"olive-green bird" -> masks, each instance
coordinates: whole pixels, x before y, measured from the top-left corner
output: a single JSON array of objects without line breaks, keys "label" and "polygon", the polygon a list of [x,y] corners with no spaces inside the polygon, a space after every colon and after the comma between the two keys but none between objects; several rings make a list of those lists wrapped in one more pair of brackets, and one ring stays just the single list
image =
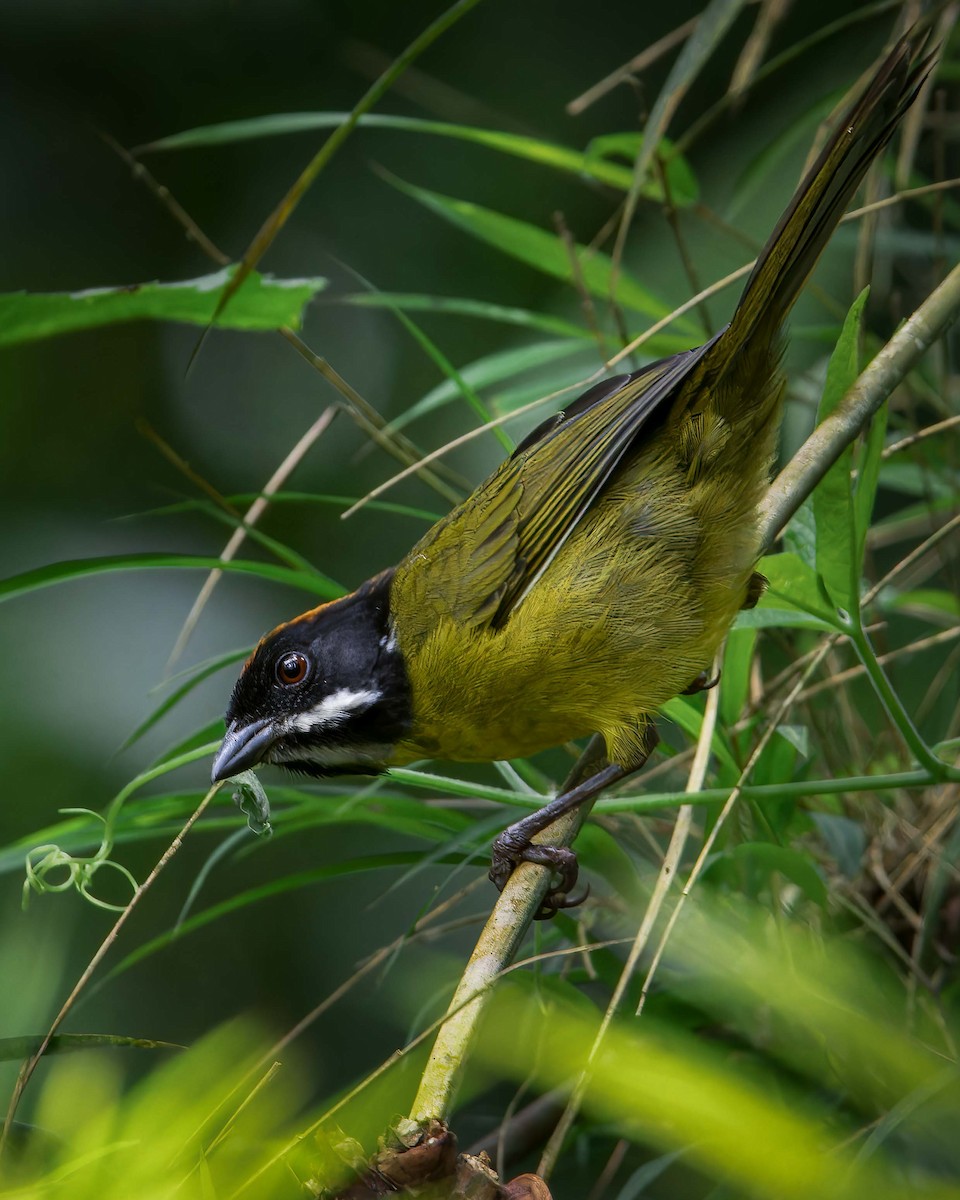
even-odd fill
[{"label": "olive-green bird", "polygon": [[565,905],[577,870],[572,851],[530,844],[556,817],[643,764],[653,744],[651,716],[668,698],[699,685],[737,611],[756,602],[763,581],[753,572],[760,552],[757,514],[775,452],[784,388],[781,362],[783,322],[866,171],[915,97],[928,68],[915,39],[903,39],[889,54],[814,164],[761,253],[729,325],[706,344],[602,382],[533,431],[474,493],[430,530],[400,563],[343,598],[300,615],[264,637],[244,667],[227,710],[227,732],[212,769],[217,781],[264,761],[313,775],[371,773],[422,758],[475,761],[523,757],[582,735],[601,733],[608,761],[581,786],[507,829],[495,842],[492,878],[501,886],[517,861],[533,861],[556,868],[558,877],[540,915]]}]

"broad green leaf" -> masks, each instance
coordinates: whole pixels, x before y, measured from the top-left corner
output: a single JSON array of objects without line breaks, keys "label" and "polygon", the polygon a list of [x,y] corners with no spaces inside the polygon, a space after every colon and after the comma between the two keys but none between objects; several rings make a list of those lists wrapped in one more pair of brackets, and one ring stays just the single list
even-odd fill
[{"label": "broad green leaf", "polygon": [[[784,533],[783,542],[785,550],[792,551],[814,570],[816,566],[816,526],[812,500],[808,497],[790,520]],[[839,331],[830,343],[835,344]]]},{"label": "broad green leaf", "polygon": [[[860,567],[856,552],[856,535],[852,496],[853,447],[848,445],[813,492],[813,507],[816,525],[816,567],[828,594],[837,607],[851,612],[857,609]],[[858,345],[861,317],[870,289],[864,289],[849,310],[837,345],[829,361],[824,389],[818,411],[818,424],[828,417],[838,406],[858,375]]]},{"label": "broad green leaf", "polygon": [[0,581],[0,602],[50,586],[84,577],[114,572],[148,569],[185,568],[207,570],[218,569],[250,575],[296,588],[326,599],[334,599],[343,594],[343,589],[321,574],[295,570],[273,564],[241,560],[222,561],[218,558],[182,554],[142,553],[56,562]]},{"label": "broad green leaf", "polygon": [[[398,115],[368,113],[359,117],[357,127],[434,135],[470,142],[544,166],[591,179],[624,191],[630,187],[633,172],[621,164],[609,161],[593,142],[584,153],[559,144],[527,136],[476,127]],[[249,140],[340,127],[350,114],[334,112],[300,112],[276,114],[200,127],[162,138],[138,148],[138,152],[168,151],[235,143]],[[669,179],[672,201],[680,207],[697,202],[697,187],[689,164],[679,156],[670,157],[672,148],[668,143],[660,145],[664,158],[670,162]],[[658,180],[650,180],[642,193],[659,202],[665,198]],[[620,136],[637,139],[642,135],[625,134]]]},{"label": "broad green leaf", "polygon": [[[390,183],[444,219],[484,242],[550,276],[572,284],[574,278],[568,250],[559,237],[527,222],[475,204],[415,186],[383,172]],[[616,300],[627,308],[657,320],[669,315],[670,307],[653,295],[632,276],[621,269],[616,276]],[[576,245],[582,283],[592,295],[609,300],[613,273],[610,257],[586,246]],[[675,324],[695,340],[698,336],[696,328],[688,318],[680,317]]]},{"label": "broad green leaf", "polygon": [[778,602],[782,602],[779,597],[770,601],[768,605],[759,606],[751,610],[743,610],[737,614],[733,627],[735,629],[796,628],[804,629],[833,630],[836,626],[828,619],[805,611],[777,607]]},{"label": "broad green leaf", "polygon": [[[220,291],[236,269],[231,267],[211,275],[181,282],[155,282],[89,289],[72,293],[9,293],[0,295],[0,346],[35,340],[79,330],[129,321],[148,319],[190,323],[205,326],[211,323]],[[285,326],[300,329],[305,305],[326,286],[325,278],[279,279],[252,273],[238,291],[231,306],[215,322],[220,327],[245,330],[274,330]]]},{"label": "broad green leaf", "polygon": [[[805,563],[799,556],[790,551],[764,557],[757,568],[768,580],[768,586],[753,613],[760,613],[768,609],[793,608],[817,618],[835,628],[836,624],[835,615],[824,601],[819,585],[816,571]],[[748,620],[752,614],[746,611],[738,615]]]},{"label": "broad green leaf", "polygon": [[809,855],[797,849],[768,842],[747,842],[734,847],[732,854],[735,859],[760,869],[766,873],[776,871],[797,885],[807,897],[821,907],[826,907],[827,891],[822,878]]}]

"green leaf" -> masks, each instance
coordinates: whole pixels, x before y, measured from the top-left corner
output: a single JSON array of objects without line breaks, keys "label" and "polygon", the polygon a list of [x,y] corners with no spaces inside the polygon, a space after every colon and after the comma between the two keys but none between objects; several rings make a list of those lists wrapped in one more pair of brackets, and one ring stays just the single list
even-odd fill
[{"label": "green leaf", "polygon": [[218,558],[164,553],[143,553],[56,562],[0,581],[0,602],[50,586],[84,577],[113,572],[160,568],[219,569],[250,575],[296,588],[326,599],[334,599],[343,594],[343,589],[321,574],[295,570],[272,564],[241,560],[222,561]]},{"label": "green leaf", "polygon": [[[367,113],[359,117],[357,124],[360,128],[375,128],[448,137],[472,143],[554,169],[589,178],[622,191],[630,189],[632,170],[605,158],[606,149],[597,152],[597,140],[583,153],[559,144],[532,137],[477,127],[396,115]],[[235,143],[254,139],[340,127],[350,114],[333,112],[300,112],[276,114],[200,127],[162,138],[138,148],[138,152],[168,151]],[[690,206],[698,199],[696,183],[689,165],[675,154],[670,163],[670,184],[672,201],[679,206]],[[643,190],[645,195],[658,201],[665,199],[659,180],[650,180]],[[660,149],[668,159],[673,147],[663,143]],[[637,139],[642,135],[626,134],[610,136]]]},{"label": "green leaf", "polygon": [[[796,554],[789,551],[764,557],[757,568],[767,579],[769,585],[753,613],[760,613],[769,609],[780,610],[785,607],[806,613],[833,628],[837,627],[835,615],[825,603],[819,586],[817,573]],[[738,615],[749,619],[750,611]]]},{"label": "green leaf", "polygon": [[329,298],[330,302],[361,307],[386,307],[409,311],[424,311],[442,315],[453,315],[479,318],[537,330],[554,335],[592,341],[594,336],[589,330],[557,316],[538,313],[525,309],[466,298],[433,296],[420,294],[379,292],[375,293],[356,293]]},{"label": "green leaf", "polygon": [[724,725],[732,726],[738,718],[746,702],[749,687],[751,666],[756,637],[756,627],[745,627],[732,630],[727,638],[722,667],[719,716]]},{"label": "green leaf", "polygon": [[[703,714],[698,706],[685,697],[677,696],[666,702],[659,710],[662,714],[674,722],[694,741],[698,739],[703,720]],[[715,731],[711,744],[711,750],[720,764],[738,775],[739,769],[720,731]]]},{"label": "green leaf", "polygon": [[[812,500],[808,497],[791,519],[784,533],[783,543],[784,549],[793,552],[812,568],[816,568],[816,525]],[[830,344],[835,344],[837,335]]]},{"label": "green leaf", "polygon": [[776,728],[776,733],[798,751],[801,757],[805,759],[810,757],[810,735],[809,728],[803,725],[779,724]]},{"label": "green leaf", "polygon": [[[848,445],[813,492],[813,504],[816,526],[816,567],[828,594],[838,609],[854,612],[858,607],[859,561],[855,548],[856,533],[851,486],[853,448]],[[818,424],[828,417],[838,406],[858,375],[858,343],[862,313],[869,291],[864,288],[849,310],[838,342],[829,362],[824,389],[818,411]]]},{"label": "green leaf", "polygon": [[810,900],[822,907],[826,907],[827,891],[824,882],[812,860],[808,855],[796,849],[767,842],[748,842],[736,846],[732,852],[734,859],[769,873],[776,871],[797,885]]},{"label": "green leaf", "polygon": [[[50,337],[78,330],[135,320],[150,319],[210,325],[221,289],[237,268],[230,267],[211,275],[181,282],[164,283],[156,282],[89,289],[72,293],[0,293],[0,346]],[[252,273],[240,288],[230,307],[215,322],[220,327],[247,330],[273,330],[286,326],[299,330],[306,304],[327,285],[324,278],[280,280]]]},{"label": "green leaf", "polygon": [[[99,1034],[60,1034],[52,1037],[45,1051],[48,1055],[80,1050],[107,1047],[121,1047],[139,1049],[170,1049],[181,1050],[185,1047],[177,1043],[119,1035]],[[25,1059],[38,1051],[44,1039],[40,1035],[0,1038],[0,1061],[8,1062]]]},{"label": "green leaf", "polygon": [[770,601],[767,605],[749,610],[743,610],[737,614],[733,629],[793,628],[833,631],[837,626],[827,618],[803,611],[778,607],[779,597]]},{"label": "green leaf", "polygon": [[[430,191],[405,182],[383,171],[385,178],[394,186],[449,222],[482,241],[550,276],[573,283],[573,272],[568,251],[559,237],[521,220],[469,202]],[[666,317],[672,309],[654,296],[633,277],[621,269],[616,276],[616,300],[626,307],[656,320]],[[585,246],[577,245],[576,252],[583,284],[591,294],[606,299],[610,298],[613,275],[610,257]],[[695,338],[698,332],[688,318],[678,318],[675,325]]]},{"label": "green leaf", "polygon": [[[657,148],[662,162],[663,173],[666,177],[672,203],[679,207],[694,205],[699,199],[699,187],[688,161],[676,152],[674,145],[668,138],[662,138]],[[622,156],[632,164],[643,149],[646,134],[639,131],[629,131],[598,136],[589,142],[586,155],[591,159],[606,159],[612,156]],[[660,198],[657,193],[662,191],[658,180],[646,180],[640,192],[652,198]],[[631,168],[627,173],[629,186],[633,173]]]}]

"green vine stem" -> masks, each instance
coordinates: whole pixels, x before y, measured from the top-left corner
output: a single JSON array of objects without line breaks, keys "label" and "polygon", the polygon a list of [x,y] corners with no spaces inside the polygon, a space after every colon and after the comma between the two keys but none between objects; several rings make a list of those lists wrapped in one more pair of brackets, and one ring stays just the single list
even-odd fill
[{"label": "green vine stem", "polygon": [[890,719],[900,733],[917,762],[930,774],[931,781],[941,781],[949,772],[949,768],[926,744],[888,679],[864,630],[860,614],[840,613],[839,619]]}]

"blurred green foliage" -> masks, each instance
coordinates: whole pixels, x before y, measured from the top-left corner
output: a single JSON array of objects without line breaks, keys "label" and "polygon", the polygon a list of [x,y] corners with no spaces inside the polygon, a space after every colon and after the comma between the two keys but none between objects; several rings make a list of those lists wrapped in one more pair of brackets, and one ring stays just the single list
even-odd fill
[{"label": "blurred green foliage", "polygon": [[[42,307],[47,340],[4,345],[1,423],[5,604],[0,612],[4,797],[0,827],[0,1039],[41,1036],[113,919],[71,895],[19,901],[26,856],[52,886],[82,883],[106,904],[126,905],[131,885],[105,862],[142,881],[203,796],[208,755],[238,660],[264,628],[394,562],[457,491],[479,480],[504,452],[490,432],[451,453],[437,489],[414,477],[342,522],[340,512],[400,468],[363,426],[341,417],[320,437],[214,592],[178,662],[167,662],[199,586],[272,471],[338,392],[277,334],[212,330],[191,365],[198,329],[152,321],[79,328],[70,294],[110,286],[126,320],[144,281],[198,280],[219,268],[98,132],[130,147],[193,131],[142,161],[228,260],[237,260],[333,123],[443,6],[327,3],[125,5],[97,0],[84,5],[8,3],[0,14],[5,159],[2,344]],[[695,831],[701,845],[789,683],[830,632],[843,634],[762,753],[671,941],[642,1019],[614,1023],[553,1186],[557,1197],[956,1195],[958,920],[956,786],[934,770],[958,734],[955,434],[893,445],[957,411],[956,341],[946,340],[895,396],[889,412],[792,524],[784,552],[765,562],[771,590],[728,641],[712,770]],[[330,285],[306,306],[301,335],[389,424],[425,451],[591,374],[621,343],[754,253],[794,185],[816,123],[882,45],[898,4],[803,3],[776,24],[755,84],[736,100],[726,89],[762,7],[727,5],[733,24],[694,78],[660,148],[670,165],[643,192],[618,273],[611,243],[644,123],[671,68],[669,54],[574,117],[563,105],[700,9],[485,0],[404,76],[317,181],[261,265],[278,280]],[[43,1061],[19,1112],[42,1133],[16,1133],[7,1179],[22,1195],[234,1195],[287,1194],[319,1171],[312,1126],[356,1083],[439,1016],[492,897],[480,888],[490,836],[566,771],[564,749],[535,762],[298,787],[266,774],[274,836],[257,838],[221,794],[145,899],[70,1017],[67,1030],[195,1044],[190,1052],[89,1049]],[[667,706],[664,756],[622,794],[605,797],[577,846],[596,883],[590,904],[535,934],[542,959],[507,988],[489,1018],[454,1121],[463,1144],[488,1135],[536,1090],[567,1085],[586,1055],[648,895],[702,717],[702,696]],[[905,205],[875,233],[870,301],[850,314],[858,227],[842,227],[792,321],[786,457],[858,368],[958,257],[958,208],[943,192]],[[327,1120],[365,1148],[412,1097],[424,1043]],[[951,35],[910,183],[959,174],[939,113],[956,110],[957,44]],[[677,319],[641,349],[649,357],[695,343],[729,311],[735,288]],[[288,1031],[320,1005],[274,1074],[265,1028]],[[537,1161],[535,1140],[513,1149],[508,1175]],[[530,412],[503,425],[517,439],[540,417]]]}]

